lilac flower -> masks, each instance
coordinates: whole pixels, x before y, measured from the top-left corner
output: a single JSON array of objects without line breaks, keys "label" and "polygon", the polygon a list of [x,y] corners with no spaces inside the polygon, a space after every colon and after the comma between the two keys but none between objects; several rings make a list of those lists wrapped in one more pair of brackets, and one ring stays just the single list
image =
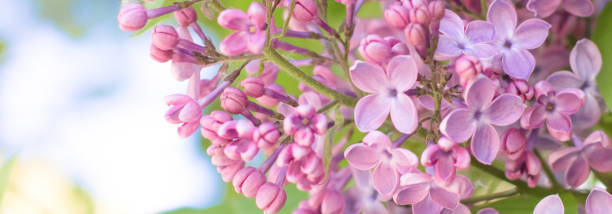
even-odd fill
[{"label": "lilac flower", "polygon": [[526,8],[537,16],[543,18],[545,18],[553,14],[560,5],[568,12],[573,15],[581,17],[588,17],[592,15],[594,11],[594,6],[591,0],[529,0],[526,5]]},{"label": "lilac flower", "polygon": [[[548,130],[552,136],[561,141],[569,140],[572,128],[572,122],[569,116],[578,111],[584,103],[584,92],[574,88],[568,88],[562,90],[557,93],[551,89],[550,91],[538,96],[535,104],[525,110],[525,112],[521,118],[521,126],[526,129],[534,129],[540,127],[545,121]],[[539,82],[536,86],[536,88],[551,88],[550,84],[546,82]]]},{"label": "lilac flower", "polygon": [[601,95],[597,86],[596,77],[600,70],[602,65],[602,57],[596,45],[588,39],[582,39],[576,43],[570,54],[570,66],[574,72],[562,71],[554,73],[546,79],[552,85],[555,90],[561,90],[567,88],[577,88],[583,90],[585,95],[586,101],[583,107],[577,112],[572,117],[575,127],[581,129],[587,128],[592,126],[599,121],[601,114],[601,109],[598,100],[601,96]]},{"label": "lilac flower", "polygon": [[545,40],[548,35],[548,31],[551,25],[540,19],[533,18],[524,21],[517,28],[517,16],[515,8],[513,4],[506,0],[496,0],[490,5],[486,19],[495,25],[495,43],[501,51],[501,61],[504,72],[514,78],[527,80],[534,69],[535,65],[535,61],[534,57],[528,50],[539,47]]},{"label": "lilac flower", "polygon": [[460,205],[459,200],[470,197],[474,188],[468,178],[462,175],[457,175],[449,185],[439,184],[428,174],[417,171],[404,174],[401,178],[401,186],[393,198],[396,203],[400,205],[404,205],[411,204],[413,213],[439,213],[444,209],[454,210],[456,208]]},{"label": "lilac flower", "polygon": [[386,208],[380,200],[378,200],[378,195],[376,190],[372,186],[372,180],[369,171],[359,170],[351,167],[354,183],[355,181],[355,186],[347,190],[347,201],[349,205],[346,211],[349,213],[373,213],[384,214],[389,213]]},{"label": "lilac flower", "polygon": [[438,60],[444,60],[454,58],[459,56],[462,54],[467,54],[477,56],[480,58],[487,58],[497,54],[497,50],[495,46],[491,45],[489,42],[495,38],[495,28],[492,23],[480,20],[474,20],[465,25],[463,20],[455,13],[447,9],[440,23],[439,31],[442,33],[439,38],[438,45],[436,50],[435,57]]},{"label": "lilac flower", "polygon": [[548,160],[554,170],[565,170],[564,175],[567,184],[574,188],[582,184],[587,178],[590,172],[590,167],[601,172],[607,172],[612,170],[612,149],[610,146],[610,140],[606,134],[602,131],[595,131],[587,137],[583,143],[578,142],[579,139],[574,140],[576,147],[569,147],[558,150],[549,155]]},{"label": "lilac flower", "polygon": [[458,108],[454,110],[446,116],[440,125],[440,128],[443,133],[455,142],[463,142],[467,140],[471,137],[471,150],[476,159],[482,163],[489,164],[494,160],[500,147],[500,138],[494,126],[506,126],[511,124],[519,119],[524,108],[520,97],[510,94],[503,94],[494,99],[496,88],[492,81],[485,77],[482,77],[474,81],[464,94],[467,106],[466,108]]},{"label": "lilac flower", "polygon": [[264,28],[266,24],[265,17],[265,9],[259,2],[253,1],[249,7],[247,13],[237,9],[226,9],[220,13],[217,19],[220,26],[238,31],[229,35],[220,43],[219,48],[220,52],[226,55],[231,56],[239,55],[247,51],[256,54],[260,53],[265,43],[265,33]]},{"label": "lilac flower", "polygon": [[376,65],[361,61],[357,61],[350,69],[350,75],[351,79],[357,88],[370,94],[360,99],[356,105],[354,116],[357,128],[362,131],[369,131],[374,130],[382,125],[390,112],[392,122],[397,130],[403,133],[412,133],[417,127],[417,110],[412,100],[404,92],[412,88],[415,84],[418,73],[416,65],[411,56],[401,55],[392,58],[384,69]]},{"label": "lilac flower", "polygon": [[465,148],[459,146],[455,143],[444,137],[438,141],[438,144],[431,144],[424,150],[421,156],[421,162],[425,167],[434,166],[434,178],[442,183],[447,183],[453,180],[455,176],[457,168],[462,169],[468,168],[470,163],[470,156],[468,152]]},{"label": "lilac flower", "polygon": [[390,197],[398,187],[400,178],[400,174],[405,173],[413,169],[418,165],[418,157],[410,151],[402,148],[392,148],[392,144],[389,137],[378,131],[372,131],[363,138],[363,143],[359,143],[351,145],[345,150],[344,155],[351,166],[357,169],[366,170],[374,169],[371,173],[372,175],[374,188],[384,197]]},{"label": "lilac flower", "polygon": [[[612,208],[612,195],[606,191],[600,188],[596,187],[592,189],[587,197],[585,204],[585,210],[586,214],[595,214],[608,213]],[[564,214],[564,207],[561,199],[558,194],[554,195],[550,195],[541,200],[536,206],[533,213],[536,214]]]},{"label": "lilac flower", "polygon": [[306,104],[307,105],[300,105],[295,109],[296,111],[290,114],[284,119],[283,124],[283,128],[286,134],[290,135],[294,135],[295,141],[299,144],[303,146],[310,146],[314,142],[315,134],[324,134],[327,129],[327,120],[323,114],[317,114],[315,108],[311,106]]}]

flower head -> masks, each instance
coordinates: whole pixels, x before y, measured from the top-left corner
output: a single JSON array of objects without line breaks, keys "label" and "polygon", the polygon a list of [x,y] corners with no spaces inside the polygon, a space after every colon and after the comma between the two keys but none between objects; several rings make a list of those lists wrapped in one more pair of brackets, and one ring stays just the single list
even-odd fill
[{"label": "flower head", "polygon": [[495,28],[492,23],[480,20],[475,20],[470,22],[466,25],[462,19],[457,14],[450,10],[445,10],[444,17],[441,19],[439,31],[442,33],[439,38],[438,45],[436,52],[436,59],[444,60],[457,57],[463,54],[467,54],[477,56],[480,58],[487,58],[496,55],[498,51],[495,47],[488,42],[492,41],[495,37]]},{"label": "flower head", "polygon": [[223,27],[238,31],[229,35],[220,43],[219,48],[220,52],[226,55],[231,56],[239,55],[247,51],[255,54],[260,53],[265,42],[265,33],[264,28],[266,24],[265,17],[265,9],[259,2],[253,1],[249,7],[247,13],[237,9],[226,9],[220,13],[217,19],[218,23]]}]

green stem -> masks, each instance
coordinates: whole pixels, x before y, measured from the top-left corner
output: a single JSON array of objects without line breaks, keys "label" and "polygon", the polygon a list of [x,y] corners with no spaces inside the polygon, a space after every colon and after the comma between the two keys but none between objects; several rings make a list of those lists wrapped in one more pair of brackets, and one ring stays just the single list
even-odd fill
[{"label": "green stem", "polygon": [[336,100],[334,100],[330,102],[329,103],[322,107],[318,110],[317,109],[317,113],[321,113],[325,112],[338,104],[338,101]]},{"label": "green stem", "polygon": [[288,74],[299,81],[304,83],[315,90],[327,97],[337,100],[342,104],[348,106],[355,106],[356,102],[355,98],[348,96],[332,89],[315,80],[307,74],[292,64],[284,58],[277,52],[273,48],[269,47],[265,47],[262,52],[266,57],[288,73]]},{"label": "green stem", "polygon": [[495,199],[508,197],[519,194],[519,193],[516,189],[512,189],[510,190],[504,191],[487,195],[472,197],[468,199],[460,201],[463,203],[466,204],[472,204],[477,203],[483,201],[487,201]]},{"label": "green stem", "polygon": [[297,0],[292,0],[290,6],[288,15],[283,25],[282,34],[281,32],[281,37],[283,37],[284,36],[286,32],[290,21],[295,7],[296,1]]},{"label": "green stem", "polygon": [[480,0],[481,10],[481,15],[483,19],[486,19],[487,15],[488,5],[487,6],[487,1],[485,0]]},{"label": "green stem", "polygon": [[545,173],[552,184],[553,188],[562,188],[562,187],[557,181],[550,167],[545,160],[541,154],[535,148],[533,151],[535,155],[539,158],[543,167]]}]

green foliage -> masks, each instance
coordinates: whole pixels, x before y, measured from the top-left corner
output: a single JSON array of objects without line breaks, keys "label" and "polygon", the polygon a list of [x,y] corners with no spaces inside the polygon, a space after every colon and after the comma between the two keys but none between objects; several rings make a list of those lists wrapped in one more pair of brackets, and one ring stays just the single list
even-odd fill
[{"label": "green foliage", "polygon": [[592,36],[592,40],[596,43],[602,55],[603,62],[602,69],[598,75],[597,80],[601,93],[605,101],[608,106],[612,106],[612,84],[609,84],[609,81],[612,80],[612,63],[606,59],[612,59],[612,41],[610,38],[612,35],[612,4],[607,4],[602,11],[597,21],[597,25],[594,31]]},{"label": "green foliage", "polygon": [[75,0],[56,0],[52,1],[44,0],[36,0],[35,2],[37,3],[40,9],[40,14],[43,19],[46,19],[51,21],[71,36],[76,37],[82,36],[86,30],[86,26],[76,22],[77,19],[72,15],[71,10],[75,4]]},{"label": "green foliage", "polygon": [[377,18],[381,18],[383,15],[383,11],[381,3],[376,1],[368,1],[363,4],[363,5],[359,12],[357,13],[357,17],[361,18],[370,19]]},{"label": "green foliage", "polygon": [[1,204],[4,194],[8,185],[9,180],[12,169],[16,161],[16,157],[14,155],[13,157],[6,159],[2,165],[0,169],[0,204]]}]

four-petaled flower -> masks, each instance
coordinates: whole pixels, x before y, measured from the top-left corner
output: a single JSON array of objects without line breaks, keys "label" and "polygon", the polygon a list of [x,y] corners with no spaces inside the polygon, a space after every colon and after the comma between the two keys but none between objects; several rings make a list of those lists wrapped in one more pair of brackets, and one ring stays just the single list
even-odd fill
[{"label": "four-petaled flower", "polygon": [[259,54],[263,48],[265,41],[265,33],[264,29],[266,25],[265,14],[265,9],[259,2],[253,1],[249,7],[247,13],[237,9],[226,9],[220,13],[217,19],[218,23],[223,27],[237,31],[227,36],[219,45],[219,51],[224,54],[230,56],[239,55],[247,51],[249,51],[254,54]]},{"label": "four-petaled flower", "polygon": [[473,82],[464,94],[467,106],[466,108],[458,108],[454,110],[446,116],[440,125],[441,132],[451,139],[456,142],[463,142],[467,140],[471,137],[471,151],[475,158],[482,163],[489,164],[494,160],[500,147],[500,138],[494,126],[506,126],[511,124],[518,120],[523,112],[524,108],[521,98],[516,95],[510,94],[503,94],[495,98],[496,87],[491,80],[485,77],[481,77]]},{"label": "four-petaled flower", "polygon": [[376,65],[361,61],[356,61],[350,70],[350,78],[357,88],[370,94],[360,99],[356,105],[354,113],[355,122],[358,129],[362,131],[371,131],[376,129],[382,125],[390,112],[392,122],[396,129],[401,132],[408,134],[413,132],[417,127],[418,117],[416,108],[410,97],[404,93],[415,85],[418,73],[417,66],[411,56],[401,55],[392,58],[384,69]]},{"label": "four-petaled flower", "polygon": [[495,32],[495,28],[492,23],[480,20],[475,20],[465,24],[463,20],[455,13],[450,10],[446,10],[444,16],[440,22],[439,32],[443,33],[439,36],[438,45],[435,55],[435,58],[439,60],[445,60],[457,57],[464,53],[482,58],[487,58],[496,55],[498,52],[495,46],[489,43],[494,39]]},{"label": "four-petaled flower", "polygon": [[568,12],[576,16],[583,17],[587,17],[592,15],[594,11],[594,6],[591,0],[529,0],[526,5],[526,8],[537,16],[542,18],[546,18],[554,13],[560,5]]}]

